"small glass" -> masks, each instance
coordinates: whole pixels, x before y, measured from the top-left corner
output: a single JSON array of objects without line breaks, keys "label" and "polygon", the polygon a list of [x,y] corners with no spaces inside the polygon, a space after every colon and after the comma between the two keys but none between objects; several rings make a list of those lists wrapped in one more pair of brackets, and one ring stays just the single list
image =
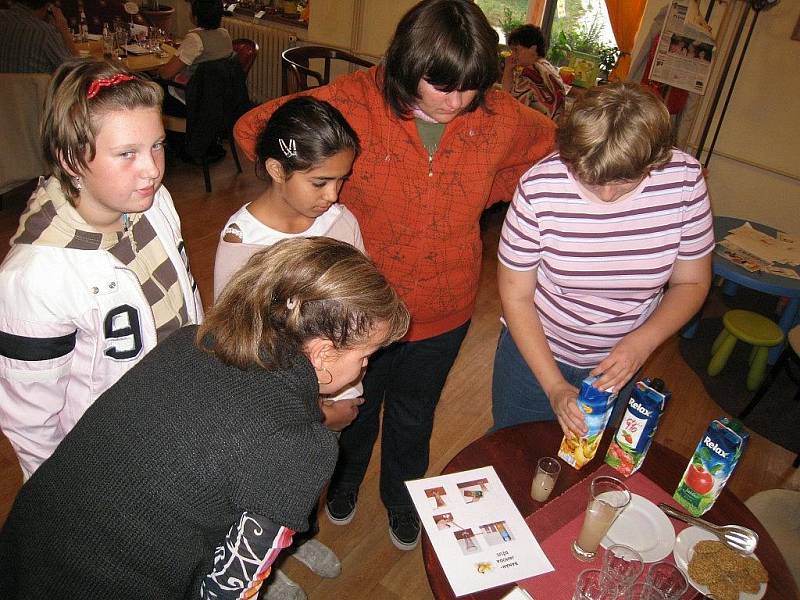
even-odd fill
[{"label": "small glass", "polygon": [[531,497],[538,502],[546,502],[555,486],[556,481],[560,473],[561,468],[560,464],[556,458],[548,457],[539,458],[537,465],[537,470],[532,483],[531,490]]},{"label": "small glass", "polygon": [[114,53],[115,39],[115,34],[106,28],[104,31],[102,42],[103,48],[103,55],[104,59],[111,59]]},{"label": "small glass", "polygon": [[646,582],[651,584],[654,588],[662,592],[667,600],[679,600],[688,589],[688,581],[680,569],[671,563],[667,562],[659,562],[651,565],[646,578]]},{"label": "small glass", "polygon": [[580,573],[576,581],[576,588],[573,596],[573,600],[616,600],[617,597],[615,584],[606,578],[600,569],[588,569]]},{"label": "small glass", "polygon": [[616,519],[630,503],[631,496],[630,492],[623,482],[616,478],[608,476],[598,476],[593,479],[590,485],[590,496],[582,527],[578,537],[572,544],[573,555],[580,560],[590,562],[595,558],[598,545]]},{"label": "small glass", "polygon": [[616,544],[608,547],[604,553],[603,560],[602,572],[608,579],[616,583],[620,592],[629,588],[639,577],[642,573],[644,568],[644,563],[641,555],[634,549],[624,545]]},{"label": "small glass", "polygon": [[665,596],[662,592],[655,588],[647,582],[636,582],[624,592],[624,595],[619,595],[619,600],[666,600]]}]

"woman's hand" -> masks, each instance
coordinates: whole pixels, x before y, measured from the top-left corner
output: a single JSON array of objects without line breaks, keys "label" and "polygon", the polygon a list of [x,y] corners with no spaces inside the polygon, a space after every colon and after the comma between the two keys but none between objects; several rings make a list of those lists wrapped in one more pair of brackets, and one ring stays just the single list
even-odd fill
[{"label": "woman's hand", "polygon": [[577,405],[578,389],[571,385],[566,380],[562,380],[561,382],[551,387],[547,393],[548,398],[560,424],[565,436],[569,436],[573,435],[579,437],[584,435],[587,431],[584,417]]},{"label": "woman's hand", "polygon": [[320,407],[324,415],[323,424],[329,429],[333,431],[340,431],[349,425],[358,416],[358,407],[365,402],[363,396],[358,398],[346,399],[335,401],[328,399],[320,399]]},{"label": "woman's hand", "polygon": [[620,340],[605,359],[592,370],[591,375],[600,375],[599,379],[594,382],[593,387],[603,390],[613,389],[614,392],[619,393],[625,384],[637,373],[654,349],[650,344],[640,340],[641,336],[637,336],[634,331]]}]

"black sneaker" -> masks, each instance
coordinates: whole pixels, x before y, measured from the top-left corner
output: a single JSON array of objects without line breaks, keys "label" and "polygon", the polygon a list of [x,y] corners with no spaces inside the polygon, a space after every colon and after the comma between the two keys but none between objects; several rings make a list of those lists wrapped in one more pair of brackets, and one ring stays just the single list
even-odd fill
[{"label": "black sneaker", "polygon": [[420,534],[420,523],[415,511],[413,509],[407,510],[389,511],[389,517],[390,537],[393,544],[400,550],[409,551],[414,549],[418,545]]},{"label": "black sneaker", "polygon": [[336,525],[346,525],[350,523],[354,517],[356,511],[357,499],[357,492],[333,492],[329,491],[325,506],[325,511],[327,516],[332,523]]}]

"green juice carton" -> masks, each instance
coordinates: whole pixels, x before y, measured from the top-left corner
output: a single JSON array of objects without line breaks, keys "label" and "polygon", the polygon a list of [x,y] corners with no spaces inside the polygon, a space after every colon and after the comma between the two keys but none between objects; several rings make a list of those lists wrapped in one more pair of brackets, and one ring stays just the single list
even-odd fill
[{"label": "green juice carton", "polygon": [[594,457],[611,414],[617,397],[617,393],[596,389],[591,385],[599,377],[591,376],[583,380],[577,400],[577,404],[583,414],[588,430],[582,438],[571,438],[563,437],[557,456],[562,459],[576,469],[580,469]]},{"label": "green juice carton", "polygon": [[726,484],[739,460],[749,438],[749,433],[743,429],[739,421],[725,417],[712,421],[699,443],[681,479],[673,497],[680,504],[693,516],[700,516],[710,509]]},{"label": "green juice carton", "polygon": [[664,389],[664,382],[660,379],[644,379],[635,384],[623,418],[614,438],[610,445],[604,461],[625,476],[630,476],[640,468],[652,442],[659,421],[671,394]]}]

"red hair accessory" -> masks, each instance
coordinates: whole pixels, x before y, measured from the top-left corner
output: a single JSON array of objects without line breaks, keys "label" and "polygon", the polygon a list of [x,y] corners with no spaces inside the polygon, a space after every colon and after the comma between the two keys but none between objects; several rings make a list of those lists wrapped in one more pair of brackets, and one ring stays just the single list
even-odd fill
[{"label": "red hair accessory", "polygon": [[122,82],[128,81],[136,79],[134,76],[121,73],[108,78],[93,80],[88,88],[87,97],[88,99],[92,99],[104,88],[114,86]]}]

